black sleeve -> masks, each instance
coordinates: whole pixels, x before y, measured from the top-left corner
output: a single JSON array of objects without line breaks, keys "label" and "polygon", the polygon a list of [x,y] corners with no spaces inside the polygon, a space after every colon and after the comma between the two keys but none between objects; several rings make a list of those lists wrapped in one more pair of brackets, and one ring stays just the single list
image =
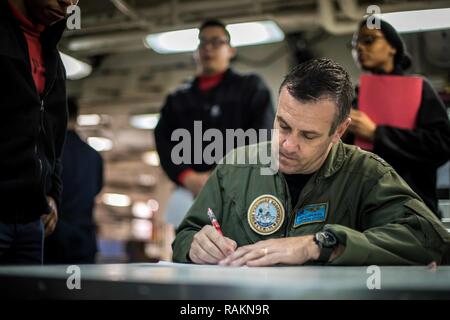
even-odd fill
[{"label": "black sleeve", "polygon": [[61,124],[60,129],[56,132],[55,141],[55,152],[56,160],[54,169],[51,175],[52,186],[49,192],[48,191],[48,196],[52,197],[55,201],[58,209],[60,204],[62,191],[63,186],[61,176],[62,170],[62,166],[61,159],[64,146],[65,142],[66,135],[67,121],[65,121],[64,124]]},{"label": "black sleeve", "polygon": [[55,201],[58,208],[60,204],[62,191],[62,187],[61,174],[62,169],[61,160],[58,158],[55,165],[55,168],[51,176],[52,182],[52,187],[48,194],[48,196],[52,197]]},{"label": "black sleeve", "polygon": [[423,84],[421,104],[418,111],[416,128],[412,130],[401,129],[389,126],[382,125],[377,127],[375,134],[374,145],[374,152],[387,160],[394,158],[398,160],[432,165],[437,167],[445,163],[450,157],[450,125],[447,113],[444,105],[428,81],[424,79]]},{"label": "black sleeve", "polygon": [[273,128],[274,118],[274,108],[272,103],[271,94],[268,88],[262,78],[256,75],[251,76],[249,92],[250,90],[250,98],[249,107],[250,113],[248,119],[248,128],[261,129],[267,129],[269,130]]},{"label": "black sleeve", "polygon": [[182,141],[171,141],[172,132],[177,128],[173,122],[174,112],[172,102],[173,97],[169,94],[162,109],[161,108],[160,118],[154,132],[156,147],[160,159],[160,163],[163,169],[171,180],[177,184],[179,184],[178,179],[179,175],[184,171],[191,168],[191,166],[186,164],[174,164],[171,158],[172,148]]},{"label": "black sleeve", "polygon": [[66,85],[66,72],[65,67],[61,59],[58,54],[58,62],[59,68],[58,72],[62,80],[54,80],[62,82],[58,84],[63,88],[63,92],[58,97],[61,101],[56,104],[56,108],[64,107],[63,112],[59,113],[57,128],[55,130],[54,142],[55,158],[55,164],[54,169],[51,175],[51,188],[47,195],[51,197],[55,200],[58,210],[60,206],[63,185],[61,176],[62,172],[62,164],[61,159],[64,147],[67,132],[68,112]]}]

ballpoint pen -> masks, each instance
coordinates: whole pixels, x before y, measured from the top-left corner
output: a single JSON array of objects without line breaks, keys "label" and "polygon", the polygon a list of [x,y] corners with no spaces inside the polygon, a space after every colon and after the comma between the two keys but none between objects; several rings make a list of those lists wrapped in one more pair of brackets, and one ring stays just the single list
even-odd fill
[{"label": "ballpoint pen", "polygon": [[209,207],[207,212],[208,216],[209,217],[212,224],[215,228],[219,234],[223,236],[223,233],[219,224],[214,213],[213,212]]}]

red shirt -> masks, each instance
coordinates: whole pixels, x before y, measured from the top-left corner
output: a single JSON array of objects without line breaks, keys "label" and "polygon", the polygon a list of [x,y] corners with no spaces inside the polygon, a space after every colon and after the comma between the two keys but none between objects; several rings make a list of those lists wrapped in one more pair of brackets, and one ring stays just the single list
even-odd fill
[{"label": "red shirt", "polygon": [[199,76],[199,80],[198,84],[201,91],[207,91],[213,88],[219,84],[223,78],[224,74],[224,71],[223,73],[215,74],[217,75],[208,76],[202,75],[204,76]]},{"label": "red shirt", "polygon": [[9,1],[9,5],[13,14],[18,21],[26,39],[27,43],[30,61],[31,69],[32,76],[38,93],[42,94],[45,88],[45,69],[42,51],[42,47],[40,41],[40,35],[44,30],[46,26],[39,24],[35,24],[26,17],[22,15],[16,7]]}]

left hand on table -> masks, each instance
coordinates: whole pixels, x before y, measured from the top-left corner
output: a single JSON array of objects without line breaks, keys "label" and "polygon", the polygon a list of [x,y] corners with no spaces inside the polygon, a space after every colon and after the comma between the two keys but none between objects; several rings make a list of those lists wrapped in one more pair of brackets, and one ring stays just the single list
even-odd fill
[{"label": "left hand on table", "polygon": [[314,241],[312,235],[307,236],[292,237],[277,239],[271,239],[257,242],[257,243],[240,247],[232,254],[219,262],[220,265],[241,266],[245,265],[250,266],[267,266],[279,264],[294,265],[300,265],[310,260],[317,260],[320,254],[320,249]]}]

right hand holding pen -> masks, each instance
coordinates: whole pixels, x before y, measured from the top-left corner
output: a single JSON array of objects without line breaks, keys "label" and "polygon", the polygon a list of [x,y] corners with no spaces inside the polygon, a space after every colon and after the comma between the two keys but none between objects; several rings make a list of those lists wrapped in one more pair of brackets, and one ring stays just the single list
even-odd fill
[{"label": "right hand holding pen", "polygon": [[218,264],[218,262],[224,259],[235,251],[237,247],[237,243],[231,239],[220,235],[214,227],[210,225],[205,225],[201,230],[194,235],[193,241],[189,252],[189,256],[192,262],[199,264]]}]

